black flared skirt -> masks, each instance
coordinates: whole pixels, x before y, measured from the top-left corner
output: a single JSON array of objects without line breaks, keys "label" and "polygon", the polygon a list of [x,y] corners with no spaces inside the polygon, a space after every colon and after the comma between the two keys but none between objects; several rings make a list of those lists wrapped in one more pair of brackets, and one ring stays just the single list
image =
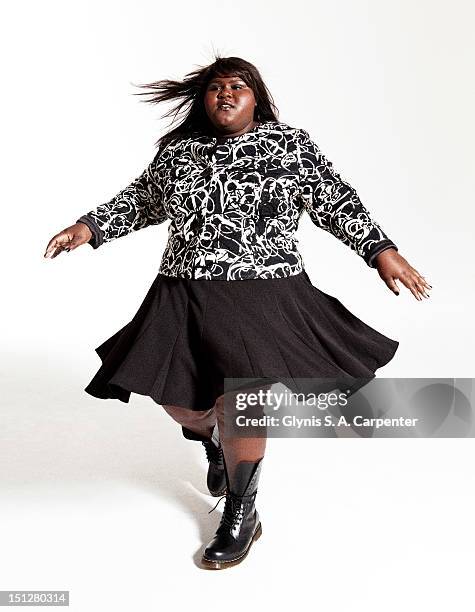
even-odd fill
[{"label": "black flared skirt", "polygon": [[[90,395],[103,399],[110,398],[128,402],[132,392],[149,397],[162,406],[168,404],[201,411],[211,408],[226,389],[224,379],[282,381],[293,390],[299,390],[288,381],[314,378],[340,380],[353,391],[375,377],[375,371],[389,362],[400,344],[374,329],[353,314],[337,299],[312,285],[307,273],[303,272],[286,278],[224,281],[220,280],[191,280],[158,274],[133,319],[95,350],[103,363],[85,390]],[[353,387],[347,381],[355,379]]]}]

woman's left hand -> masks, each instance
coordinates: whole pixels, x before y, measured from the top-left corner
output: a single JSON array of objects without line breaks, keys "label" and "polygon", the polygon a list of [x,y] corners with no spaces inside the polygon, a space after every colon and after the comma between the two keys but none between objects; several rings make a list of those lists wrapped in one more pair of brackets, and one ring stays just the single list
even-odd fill
[{"label": "woman's left hand", "polygon": [[396,279],[400,280],[411,292],[417,300],[422,301],[422,296],[429,298],[427,291],[433,288],[428,284],[425,278],[414,268],[392,247],[381,252],[375,259],[375,264],[379,274],[390,290],[399,296],[399,288],[396,282]]}]

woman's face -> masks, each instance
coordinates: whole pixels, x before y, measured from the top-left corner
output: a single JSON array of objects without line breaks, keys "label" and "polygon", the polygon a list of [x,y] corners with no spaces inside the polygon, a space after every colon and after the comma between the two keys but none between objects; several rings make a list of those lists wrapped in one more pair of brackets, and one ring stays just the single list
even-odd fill
[{"label": "woman's face", "polygon": [[237,135],[245,132],[253,127],[255,123],[253,118],[256,102],[253,91],[242,78],[234,75],[227,75],[222,77],[214,77],[208,84],[204,96],[204,104],[208,117],[218,133],[229,135]]}]

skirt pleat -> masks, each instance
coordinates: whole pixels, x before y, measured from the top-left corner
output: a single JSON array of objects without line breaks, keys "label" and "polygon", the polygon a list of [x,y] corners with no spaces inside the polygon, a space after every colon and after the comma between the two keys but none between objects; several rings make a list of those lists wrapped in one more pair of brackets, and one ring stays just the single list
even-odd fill
[{"label": "skirt pleat", "polygon": [[[324,388],[341,388],[341,384],[353,393],[376,375],[374,371],[390,362],[400,343],[387,337],[356,317],[338,299],[314,287],[305,271],[297,275],[285,278],[235,281],[207,281],[176,278],[158,274],[133,319],[95,349],[103,363],[84,391],[102,400],[108,398],[129,402],[131,392],[151,397],[159,405],[169,404],[197,410],[206,410],[214,406],[217,398],[225,392],[224,378],[257,381],[261,379],[283,382],[294,391],[317,392]],[[326,379],[340,382],[335,386],[310,382],[310,386],[302,385],[294,379]]]}]

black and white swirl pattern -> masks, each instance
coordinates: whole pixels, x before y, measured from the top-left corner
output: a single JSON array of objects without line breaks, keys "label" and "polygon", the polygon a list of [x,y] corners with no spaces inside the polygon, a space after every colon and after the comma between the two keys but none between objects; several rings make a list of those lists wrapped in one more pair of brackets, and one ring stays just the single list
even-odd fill
[{"label": "black and white swirl pattern", "polygon": [[397,248],[370,215],[353,188],[339,176],[305,130],[293,128],[282,122],[264,122],[239,137],[224,139],[206,136],[183,139],[160,150],[144,172],[110,201],[85,214],[77,220],[87,223],[93,233],[90,243],[94,248],[144,227],[170,221],[168,239],[159,270],[164,275],[193,279],[230,280],[281,278],[298,274],[304,269],[295,236],[301,214],[306,210],[314,224],[332,234],[356,252],[371,266],[376,255],[386,248]]}]

